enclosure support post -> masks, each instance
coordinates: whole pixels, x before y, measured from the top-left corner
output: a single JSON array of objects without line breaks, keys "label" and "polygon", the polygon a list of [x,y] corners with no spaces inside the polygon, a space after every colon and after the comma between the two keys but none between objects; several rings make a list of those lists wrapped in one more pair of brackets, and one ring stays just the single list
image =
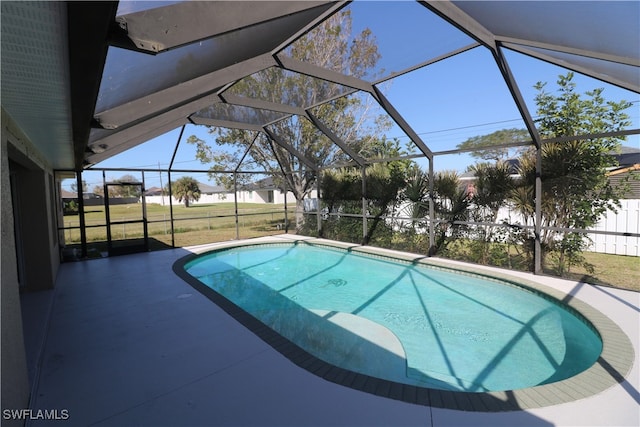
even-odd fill
[{"label": "enclosure support post", "polygon": [[235,172],[233,173],[234,193],[234,202],[235,216],[236,236],[236,240],[240,239],[239,227],[238,210],[238,204],[237,195],[238,191],[237,186],[237,173]]},{"label": "enclosure support post", "polygon": [[141,193],[142,212],[143,216],[143,227],[144,243],[145,251],[149,251],[148,232],[148,221],[146,205],[146,200],[145,191],[146,193],[145,176],[144,171],[141,171],[142,182]]},{"label": "enclosure support post", "polygon": [[363,243],[366,244],[368,243],[367,238],[367,210],[366,187],[366,170],[365,165],[361,165],[362,187],[362,221],[363,233],[362,231],[363,239]]},{"label": "enclosure support post", "polygon": [[108,253],[111,253],[112,245],[112,239],[110,223],[111,224],[110,214],[109,197],[109,192],[106,180],[106,175],[104,170],[102,171],[103,185],[104,202],[105,216],[106,229],[107,241],[107,247]]},{"label": "enclosure support post", "polygon": [[173,211],[172,194],[171,175],[171,171],[169,168],[167,172],[168,176],[168,194],[169,198],[170,216],[171,241],[171,246],[175,248],[175,244],[174,221]]},{"label": "enclosure support post", "polygon": [[535,201],[534,248],[534,258],[533,273],[538,274],[542,273],[542,262],[541,227],[542,216],[541,212],[542,196],[541,167],[542,169],[542,149],[541,138],[519,88],[500,47],[496,46],[492,39],[490,47],[497,64],[509,89],[517,107],[531,136],[536,149],[536,156]]},{"label": "enclosure support post", "polygon": [[86,228],[84,212],[83,184],[82,179],[82,172],[77,170],[76,177],[76,181],[78,201],[78,214],[80,231],[81,243],[81,257],[83,258],[87,257],[87,245]]},{"label": "enclosure support post", "polygon": [[[284,190],[284,226],[285,234],[288,234],[288,229],[289,225],[288,220],[288,214],[287,195],[288,189],[286,184],[286,180],[283,181],[285,181]],[[296,210],[296,214],[297,216],[297,212]],[[297,207],[297,202],[296,205]]]},{"label": "enclosure support post", "polygon": [[428,252],[429,256],[434,255],[435,249],[435,220],[434,216],[435,214],[433,190],[434,192],[434,156],[429,159],[428,185],[429,187],[429,248]]},{"label": "enclosure support post", "polygon": [[535,237],[534,244],[534,274],[540,274],[543,272],[542,263],[541,224],[542,220],[541,206],[542,200],[542,184],[541,180],[542,158],[542,148],[539,143],[536,147],[536,160],[535,195],[535,224],[534,233]]},{"label": "enclosure support post", "polygon": [[173,212],[172,193],[171,170],[178,150],[181,139],[185,129],[185,125],[183,125],[179,134],[170,163],[168,169],[168,177],[169,197],[170,211],[171,233],[171,237],[172,247],[175,247],[174,217]]},{"label": "enclosure support post", "polygon": [[316,188],[316,206],[317,228],[317,233],[318,237],[322,237],[322,229],[321,206],[320,182],[321,178],[321,169],[317,170],[316,184],[315,182]]},{"label": "enclosure support post", "polygon": [[158,160],[158,167],[160,183],[161,193],[161,205],[164,206],[164,198],[162,193],[163,189],[162,178],[162,172],[160,168],[160,163]]}]

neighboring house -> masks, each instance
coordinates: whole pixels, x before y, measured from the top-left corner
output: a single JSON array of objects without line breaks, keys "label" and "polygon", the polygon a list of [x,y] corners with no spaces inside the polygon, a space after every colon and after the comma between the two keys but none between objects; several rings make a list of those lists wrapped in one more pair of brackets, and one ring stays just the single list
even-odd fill
[{"label": "neighboring house", "polygon": [[640,148],[624,146],[620,149],[620,153],[615,154],[616,159],[618,160],[619,166],[617,169],[628,167],[628,166],[640,164]]},{"label": "neighboring house", "polygon": [[[239,203],[258,203],[285,204],[285,194],[283,190],[275,185],[272,178],[267,178],[244,186],[239,188],[237,195],[237,199]],[[234,192],[226,189],[224,186],[212,186],[198,181],[198,185],[201,194],[200,199],[190,204],[230,203],[234,203]],[[145,192],[146,203],[164,204],[169,205],[169,195],[162,195],[162,190],[154,187]],[[287,204],[295,205],[295,198],[292,192],[287,192],[286,196]],[[173,204],[180,204],[174,196],[173,198]],[[315,197],[315,189],[309,197]]]},{"label": "neighboring house", "polygon": [[162,188],[153,186],[145,191],[145,196],[161,196],[163,192]]},{"label": "neighboring house", "polygon": [[77,197],[77,193],[75,192],[68,191],[62,188],[60,190],[60,197],[63,199],[76,199]]},{"label": "neighboring house", "polygon": [[[275,184],[272,177],[268,177],[251,184],[245,185],[239,193],[239,197],[246,198],[244,201],[255,203],[266,203],[285,204],[285,192],[283,188]],[[287,204],[295,204],[295,198],[292,192],[288,191],[286,194],[286,198]],[[316,197],[316,192],[314,189],[308,197]]]},{"label": "neighboring house", "polygon": [[[77,193],[75,192],[68,191],[64,189],[60,189],[60,195],[61,199],[66,200],[76,200],[77,198]],[[83,199],[86,200],[98,199],[102,199],[102,196],[95,193],[90,192],[86,192],[84,193],[83,194]]]},{"label": "neighboring house", "polygon": [[[244,186],[243,185],[241,193],[239,191],[239,197],[248,197],[252,200],[245,200],[254,203],[273,203],[284,204],[284,193],[282,189],[275,185],[272,177],[269,177]],[[290,202],[296,198],[290,199],[288,198],[287,202]]]},{"label": "neighboring house", "polygon": [[[197,201],[192,201],[191,204],[207,204],[225,202],[233,202],[233,193],[228,191],[223,186],[212,186],[199,182],[197,183],[200,190],[200,199]],[[169,194],[163,194],[163,189],[156,187],[150,187],[145,193],[145,200],[147,204],[156,204],[169,205]],[[182,204],[176,198],[172,196],[173,204]]]},{"label": "neighboring house", "polygon": [[[77,205],[77,193],[60,188],[60,197],[62,201],[63,205],[63,211],[68,212],[70,211],[69,207],[71,202]],[[84,192],[83,195],[83,202],[85,206],[100,206],[104,204],[103,197],[100,195],[90,192]],[[74,211],[78,208],[75,207],[70,210]],[[128,203],[132,203],[129,200]]]},{"label": "neighboring house", "polygon": [[224,186],[213,186],[199,182],[198,181],[198,186],[200,190],[200,199],[193,203],[199,204],[216,203],[229,202],[233,202],[233,192],[228,191]]},{"label": "neighboring house", "polygon": [[[285,193],[284,188],[275,184],[272,177],[269,177],[243,187],[243,191],[239,192],[239,202],[241,197],[247,197],[247,202],[258,203],[266,203],[285,204],[285,198],[288,205],[296,205],[296,200],[293,192],[289,191]],[[307,196],[306,200],[313,200],[317,199],[317,192],[314,188]],[[306,201],[305,206],[310,205]]]}]

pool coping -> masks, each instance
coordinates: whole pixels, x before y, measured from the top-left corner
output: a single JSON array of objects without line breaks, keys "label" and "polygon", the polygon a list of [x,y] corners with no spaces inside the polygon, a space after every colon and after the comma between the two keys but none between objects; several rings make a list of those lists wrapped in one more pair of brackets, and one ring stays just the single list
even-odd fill
[{"label": "pool coping", "polygon": [[[635,355],[631,342],[619,326],[603,313],[569,294],[536,282],[503,273],[479,271],[471,265],[453,265],[445,260],[386,249],[323,239],[288,235],[271,238],[262,238],[205,245],[191,249],[193,253],[177,260],[173,265],[173,272],[281,354],[300,367],[328,381],[372,394],[419,405],[458,410],[484,412],[503,412],[546,407],[570,402],[596,395],[624,381],[632,367]],[[328,363],[310,354],[186,272],[184,265],[204,252],[235,247],[277,243],[294,243],[298,242],[344,249],[351,252],[396,259],[410,263],[445,269],[502,281],[547,295],[575,311],[591,323],[603,341],[603,350],[595,364],[586,370],[570,378],[549,384],[514,390],[493,392],[472,392],[450,391],[404,384],[357,373]]]}]

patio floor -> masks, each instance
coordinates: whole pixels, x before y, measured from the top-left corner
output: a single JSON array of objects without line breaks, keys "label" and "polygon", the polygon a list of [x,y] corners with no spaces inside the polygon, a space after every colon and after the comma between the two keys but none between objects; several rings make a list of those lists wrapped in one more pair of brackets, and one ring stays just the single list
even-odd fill
[{"label": "patio floor", "polygon": [[[30,375],[33,385],[31,410],[67,410],[69,415],[64,425],[93,426],[147,425],[152,426],[446,426],[479,425],[502,426],[640,426],[640,377],[638,363],[640,343],[640,293],[593,286],[575,282],[514,272],[509,274],[542,283],[578,298],[605,314],[625,331],[632,343],[636,355],[631,372],[622,383],[596,395],[570,403],[523,411],[488,413],[458,411],[411,404],[373,395],[329,382],[295,365],[173,273],[174,261],[200,248],[184,248],[65,264],[61,265],[55,291],[22,295],[22,305]],[[27,422],[28,427],[64,422],[39,419]],[[281,239],[296,238],[284,235]]]}]

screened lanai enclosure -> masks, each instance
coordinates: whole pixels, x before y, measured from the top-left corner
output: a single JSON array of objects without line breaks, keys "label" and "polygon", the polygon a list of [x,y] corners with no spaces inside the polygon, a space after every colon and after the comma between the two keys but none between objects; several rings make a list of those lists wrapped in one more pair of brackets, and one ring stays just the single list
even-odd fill
[{"label": "screened lanai enclosure", "polygon": [[[68,6],[73,122],[73,153],[54,162],[60,202],[58,226],[66,260],[283,233],[295,233],[540,272],[546,269],[567,270],[586,251],[640,256],[640,190],[635,175],[640,167],[638,102],[640,98],[639,2],[402,1],[386,2],[265,1],[125,2],[70,2]],[[197,187],[185,190],[178,185],[190,181]]]}]

